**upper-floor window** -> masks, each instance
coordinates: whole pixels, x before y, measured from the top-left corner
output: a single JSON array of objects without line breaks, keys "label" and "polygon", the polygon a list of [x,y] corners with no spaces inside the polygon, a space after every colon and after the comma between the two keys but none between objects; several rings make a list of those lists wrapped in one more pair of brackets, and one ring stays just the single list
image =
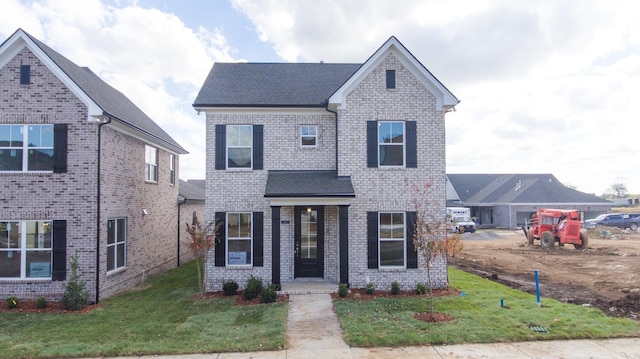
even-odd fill
[{"label": "upper-floor window", "polygon": [[176,156],[172,154],[170,156],[169,170],[170,168],[169,176],[170,174],[169,180],[171,185],[175,185],[175,177],[176,173],[175,169],[176,165]]},{"label": "upper-floor window", "polygon": [[153,182],[157,182],[158,176],[158,168],[157,149],[154,147],[145,144],[145,181]]},{"label": "upper-floor window", "polygon": [[304,125],[300,127],[300,131],[301,145],[303,147],[316,147],[317,145],[318,130],[316,125]]},{"label": "upper-floor window", "polygon": [[379,162],[379,166],[394,166],[399,167],[404,166],[405,140],[404,131],[404,122],[400,121],[380,121],[378,124],[378,143],[379,151],[378,156]]},{"label": "upper-floor window", "polygon": [[395,70],[386,70],[386,88],[389,89],[395,89],[396,87],[396,74]]},{"label": "upper-floor window", "polygon": [[108,219],[107,248],[107,271],[111,271],[126,266],[126,241],[127,235],[126,218]]},{"label": "upper-floor window", "polygon": [[379,243],[379,261],[380,267],[405,267],[405,246],[406,242],[405,235],[405,213],[401,212],[393,212],[391,213],[379,213],[379,231],[378,235]]},{"label": "upper-floor window", "polygon": [[252,156],[253,134],[253,126],[249,125],[227,125],[226,132],[227,158],[227,169],[242,168],[252,169]]},{"label": "upper-floor window", "polygon": [[53,234],[52,221],[0,221],[0,278],[52,278],[52,262]]},{"label": "upper-floor window", "polygon": [[54,125],[0,125],[0,171],[24,172],[33,171],[53,171],[54,163]]}]

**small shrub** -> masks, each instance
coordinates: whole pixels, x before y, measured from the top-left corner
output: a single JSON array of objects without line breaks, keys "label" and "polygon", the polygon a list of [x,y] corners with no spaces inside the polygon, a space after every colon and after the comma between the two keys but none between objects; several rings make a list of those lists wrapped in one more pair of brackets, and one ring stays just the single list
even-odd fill
[{"label": "small shrub", "polygon": [[46,308],[47,306],[47,302],[46,298],[41,296],[42,297],[38,297],[36,303],[37,308],[42,309]]},{"label": "small shrub", "polygon": [[243,295],[244,295],[244,299],[249,300],[253,300],[259,296],[263,288],[263,283],[261,278],[257,278],[251,275],[247,282]]},{"label": "small shrub", "polygon": [[421,295],[426,294],[427,292],[426,285],[423,283],[418,283],[416,289],[416,294]]},{"label": "small shrub", "polygon": [[348,296],[348,288],[347,284],[343,283],[341,283],[340,285],[339,283],[338,294],[340,298],[344,298]]},{"label": "small shrub", "polygon": [[77,251],[71,259],[71,276],[65,287],[65,291],[60,301],[63,307],[68,310],[80,310],[84,308],[88,305],[88,293],[84,288],[85,282],[80,280],[78,273],[77,275],[78,261],[78,254]]},{"label": "small shrub", "polygon": [[391,283],[391,294],[396,295],[398,295],[400,291],[400,286],[398,282],[396,281],[395,281]]},{"label": "small shrub", "polygon": [[373,295],[375,290],[375,287],[373,283],[367,283],[365,287],[365,290],[366,294]]},{"label": "small shrub", "polygon": [[224,295],[229,296],[236,295],[237,293],[238,287],[239,289],[238,283],[233,280],[227,280],[229,281],[224,281],[222,287],[224,294]]},{"label": "small shrub", "polygon": [[276,302],[277,298],[277,289],[275,285],[271,283],[270,282],[267,286],[263,287],[261,293],[260,292],[261,303],[271,303]]},{"label": "small shrub", "polygon": [[6,303],[8,308],[11,309],[17,308],[19,305],[19,301],[17,297],[13,296],[6,298]]}]

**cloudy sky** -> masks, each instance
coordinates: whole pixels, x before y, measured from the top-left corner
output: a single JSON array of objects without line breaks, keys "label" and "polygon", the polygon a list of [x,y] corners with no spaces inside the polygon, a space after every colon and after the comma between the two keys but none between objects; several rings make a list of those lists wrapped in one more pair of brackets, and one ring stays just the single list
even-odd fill
[{"label": "cloudy sky", "polygon": [[640,7],[635,0],[548,0],[530,1],[484,0],[443,1],[419,0],[95,0],[0,0],[0,42],[21,27],[80,66],[87,66],[126,95],[191,153],[181,158],[181,179],[204,178],[204,115],[197,116],[191,105],[213,62],[363,62],[392,35],[396,36],[422,63],[462,101],[455,112],[447,115],[447,173],[552,173],[562,182],[585,192],[601,194],[614,183],[625,183],[631,193],[640,193],[640,143],[638,137],[640,105]]}]

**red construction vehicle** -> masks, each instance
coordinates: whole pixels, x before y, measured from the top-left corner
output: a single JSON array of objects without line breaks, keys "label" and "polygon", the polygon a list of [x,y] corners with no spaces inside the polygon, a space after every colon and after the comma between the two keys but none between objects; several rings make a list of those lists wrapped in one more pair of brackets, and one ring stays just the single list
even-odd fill
[{"label": "red construction vehicle", "polygon": [[536,240],[540,240],[541,246],[544,248],[552,248],[557,241],[561,247],[566,243],[573,244],[576,249],[583,249],[588,247],[588,238],[585,234],[581,232],[581,224],[578,210],[540,209],[533,215],[531,223],[528,226],[528,230],[523,226],[522,228],[530,246]]}]

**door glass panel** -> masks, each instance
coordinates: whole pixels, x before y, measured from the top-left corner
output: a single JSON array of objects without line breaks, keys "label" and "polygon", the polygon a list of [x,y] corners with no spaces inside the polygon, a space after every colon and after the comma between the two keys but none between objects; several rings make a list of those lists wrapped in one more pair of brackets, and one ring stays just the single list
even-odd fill
[{"label": "door glass panel", "polygon": [[308,210],[301,213],[301,258],[306,259],[313,259],[317,258],[317,211],[313,210]]}]

